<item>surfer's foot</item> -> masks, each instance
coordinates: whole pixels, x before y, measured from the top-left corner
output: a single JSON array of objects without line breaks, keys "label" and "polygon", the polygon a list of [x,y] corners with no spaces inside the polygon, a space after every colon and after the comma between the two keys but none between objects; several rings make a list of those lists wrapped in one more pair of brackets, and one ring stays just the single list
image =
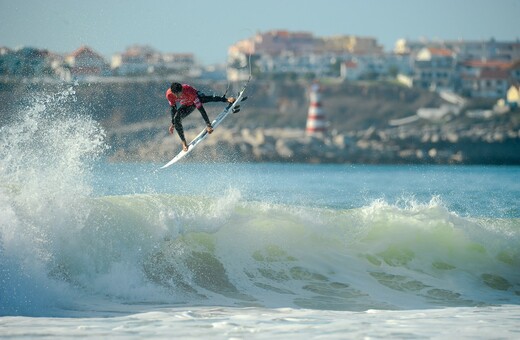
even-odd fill
[{"label": "surfer's foot", "polygon": [[186,142],[184,141],[182,141],[182,147],[183,151],[186,151],[184,152],[188,151],[188,146]]},{"label": "surfer's foot", "polygon": [[231,97],[227,98],[228,103],[232,104],[233,103],[234,103],[236,99],[234,97]]}]

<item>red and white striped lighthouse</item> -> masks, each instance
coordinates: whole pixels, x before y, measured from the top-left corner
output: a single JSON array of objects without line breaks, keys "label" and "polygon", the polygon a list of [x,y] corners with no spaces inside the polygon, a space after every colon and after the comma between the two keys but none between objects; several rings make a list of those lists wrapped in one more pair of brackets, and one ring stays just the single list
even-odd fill
[{"label": "red and white striped lighthouse", "polygon": [[319,84],[316,83],[311,86],[310,93],[310,103],[308,112],[308,116],[306,126],[306,134],[321,134],[325,133],[327,128],[327,124],[324,112],[322,108],[321,97],[321,89]]}]

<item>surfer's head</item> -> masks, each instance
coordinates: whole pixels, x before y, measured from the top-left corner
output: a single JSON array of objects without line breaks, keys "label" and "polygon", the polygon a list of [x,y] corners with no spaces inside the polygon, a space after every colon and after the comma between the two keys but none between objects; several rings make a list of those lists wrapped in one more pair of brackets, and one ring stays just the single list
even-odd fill
[{"label": "surfer's head", "polygon": [[173,82],[170,87],[171,91],[175,94],[181,93],[182,91],[182,85],[180,83],[174,82]]}]

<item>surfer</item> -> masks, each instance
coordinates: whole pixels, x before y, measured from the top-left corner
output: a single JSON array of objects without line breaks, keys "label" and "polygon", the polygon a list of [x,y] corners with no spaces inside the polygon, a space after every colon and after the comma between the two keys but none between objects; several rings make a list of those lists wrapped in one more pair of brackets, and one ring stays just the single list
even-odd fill
[{"label": "surfer", "polygon": [[[172,122],[169,128],[169,133],[172,134],[175,128],[181,140],[183,151],[188,151],[188,146],[184,134],[182,123],[182,119],[188,116],[196,108],[198,109],[206,123],[206,130],[210,135],[213,131],[213,128],[206,112],[203,106],[203,103],[212,102],[226,102],[232,104],[236,99],[232,97],[227,98],[224,96],[206,95],[187,84],[181,84],[174,81],[166,92],[166,97],[170,105]],[[177,102],[181,105],[177,109]]]}]

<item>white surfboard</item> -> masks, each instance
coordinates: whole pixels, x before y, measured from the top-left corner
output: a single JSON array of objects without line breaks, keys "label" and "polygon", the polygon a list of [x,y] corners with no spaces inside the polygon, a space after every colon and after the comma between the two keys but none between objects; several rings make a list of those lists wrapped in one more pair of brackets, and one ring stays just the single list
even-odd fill
[{"label": "white surfboard", "polygon": [[[188,150],[186,151],[181,150],[174,158],[160,168],[160,169],[164,169],[168,167],[182,159],[187,155],[201,142],[208,136],[208,134],[205,127],[188,145]],[[244,94],[249,81],[243,86],[243,89],[239,93],[234,103],[228,106],[213,120],[212,125],[214,131],[226,117],[232,112],[239,107],[239,103],[245,99]]]}]

